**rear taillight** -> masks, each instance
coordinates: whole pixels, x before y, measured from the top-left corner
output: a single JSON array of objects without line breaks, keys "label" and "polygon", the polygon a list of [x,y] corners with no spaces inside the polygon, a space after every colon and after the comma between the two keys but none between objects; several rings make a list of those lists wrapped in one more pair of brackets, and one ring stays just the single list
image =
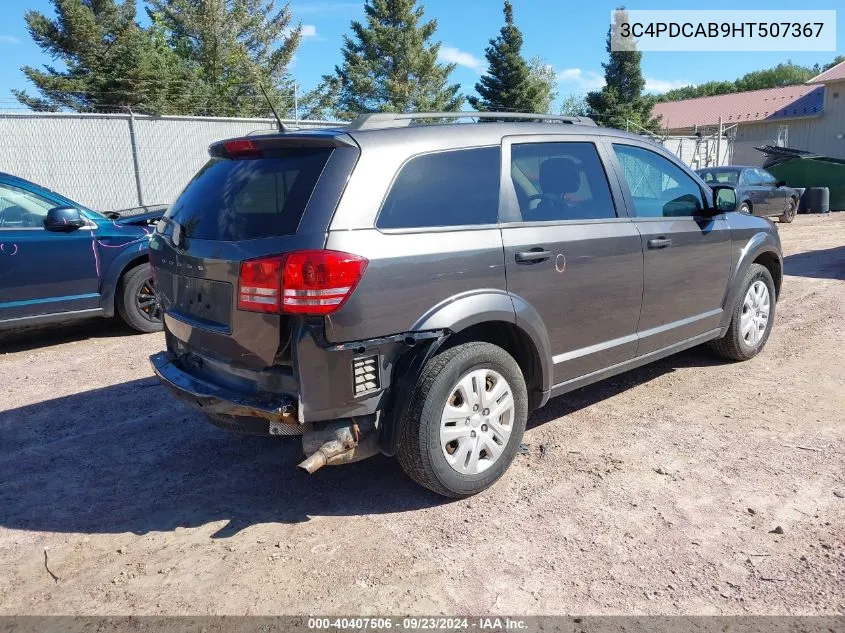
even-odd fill
[{"label": "rear taillight", "polygon": [[365,258],[346,253],[327,250],[312,250],[290,253],[285,258],[282,286],[283,290],[283,311],[291,313],[310,314],[330,314],[339,308],[350,296],[364,274],[368,262]]},{"label": "rear taillight", "polygon": [[326,250],[296,251],[286,255],[246,261],[242,263],[240,276],[238,308],[242,310],[318,315],[332,314],[349,298],[365,272],[368,262],[365,258],[342,252]]},{"label": "rear taillight", "polygon": [[275,313],[280,312],[281,302],[281,274],[284,257],[279,256],[243,261],[240,269],[238,299],[238,308],[242,310]]}]

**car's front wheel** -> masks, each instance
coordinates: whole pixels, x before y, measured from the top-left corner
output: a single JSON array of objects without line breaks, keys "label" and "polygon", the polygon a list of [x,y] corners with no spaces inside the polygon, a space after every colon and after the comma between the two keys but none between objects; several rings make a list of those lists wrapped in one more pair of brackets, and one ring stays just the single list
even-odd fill
[{"label": "car's front wheel", "polygon": [[527,418],[527,392],[524,378],[518,364],[506,351],[492,344],[481,342],[470,342],[447,349],[431,359],[424,369],[416,392],[410,405],[404,433],[398,449],[398,458],[405,472],[419,484],[445,497],[462,498],[481,492],[500,478],[512,462],[522,438]]},{"label": "car's front wheel", "polygon": [[149,263],[144,263],[126,272],[120,282],[116,304],[118,315],[132,328],[145,333],[157,332],[162,330],[162,313],[155,294],[155,281],[152,275],[152,270]]},{"label": "car's front wheel", "polygon": [[751,264],[743,283],[743,289],[733,310],[731,321],[725,336],[710,343],[712,349],[719,355],[732,360],[747,360],[757,355],[764,347],[770,334],[775,316],[776,297],[774,284],[770,271],[760,264]]}]

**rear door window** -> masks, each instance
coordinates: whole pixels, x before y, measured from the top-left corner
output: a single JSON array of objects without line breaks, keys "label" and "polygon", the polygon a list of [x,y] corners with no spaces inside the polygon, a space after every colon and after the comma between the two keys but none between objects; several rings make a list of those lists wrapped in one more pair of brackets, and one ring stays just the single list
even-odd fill
[{"label": "rear door window", "polygon": [[777,182],[777,178],[776,178],[768,172],[762,169],[755,169],[756,174],[758,179],[763,186],[775,187]]},{"label": "rear door window", "polygon": [[317,182],[332,152],[332,148],[286,150],[275,152],[271,158],[236,160],[217,158],[210,160],[192,180],[166,213],[166,217],[180,224],[186,237],[211,240],[234,241],[294,234]]},{"label": "rear door window", "polygon": [[388,194],[376,223],[377,228],[386,229],[419,228],[495,224],[498,218],[500,171],[500,147],[485,147],[441,152],[417,156],[409,160],[400,170]]},{"label": "rear door window", "polygon": [[748,186],[752,186],[754,187],[763,185],[763,182],[756,169],[749,169],[744,172],[746,180]]},{"label": "rear door window", "polygon": [[511,176],[519,204],[523,221],[555,221],[616,218],[616,214],[608,182],[595,145],[587,142],[515,143],[511,149]]}]

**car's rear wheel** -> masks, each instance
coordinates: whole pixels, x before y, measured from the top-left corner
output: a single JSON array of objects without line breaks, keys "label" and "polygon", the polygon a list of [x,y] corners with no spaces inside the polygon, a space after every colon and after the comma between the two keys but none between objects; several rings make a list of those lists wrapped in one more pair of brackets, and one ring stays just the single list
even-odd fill
[{"label": "car's rear wheel", "polygon": [[750,205],[746,202],[742,202],[739,207],[738,211],[742,213],[752,214],[750,213],[752,213]]},{"label": "car's rear wheel", "polygon": [[785,212],[778,218],[781,223],[791,223],[795,216],[797,211],[798,203],[796,198],[790,198],[789,205]]},{"label": "car's rear wheel", "polygon": [[747,360],[757,355],[764,347],[770,334],[775,316],[776,297],[774,284],[770,272],[762,265],[752,264],[744,280],[743,289],[733,310],[730,326],[725,336],[711,343],[712,349],[719,355],[732,360]]},{"label": "car's rear wheel", "polygon": [[398,449],[398,458],[405,472],[419,484],[441,495],[452,498],[462,498],[481,492],[500,478],[512,462],[524,432],[527,418],[527,392],[523,375],[516,361],[504,350],[492,344],[481,342],[470,342],[450,348],[436,355],[425,367],[409,410],[404,433]]},{"label": "car's rear wheel", "polygon": [[144,263],[126,272],[119,285],[116,303],[118,314],[129,326],[141,332],[148,333],[162,331],[162,312],[155,295],[155,283],[149,263]]}]

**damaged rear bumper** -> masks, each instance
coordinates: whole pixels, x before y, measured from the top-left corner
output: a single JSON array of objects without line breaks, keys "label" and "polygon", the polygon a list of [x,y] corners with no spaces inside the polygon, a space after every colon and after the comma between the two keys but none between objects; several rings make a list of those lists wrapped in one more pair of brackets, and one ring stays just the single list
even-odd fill
[{"label": "damaged rear bumper", "polygon": [[177,365],[177,355],[166,350],[150,357],[152,368],[165,387],[181,400],[206,414],[220,414],[230,416],[255,417],[267,420],[271,423],[270,433],[274,424],[298,425],[297,414],[297,402],[293,396],[273,396],[269,397],[253,394],[246,395],[203,380],[184,371]]}]

